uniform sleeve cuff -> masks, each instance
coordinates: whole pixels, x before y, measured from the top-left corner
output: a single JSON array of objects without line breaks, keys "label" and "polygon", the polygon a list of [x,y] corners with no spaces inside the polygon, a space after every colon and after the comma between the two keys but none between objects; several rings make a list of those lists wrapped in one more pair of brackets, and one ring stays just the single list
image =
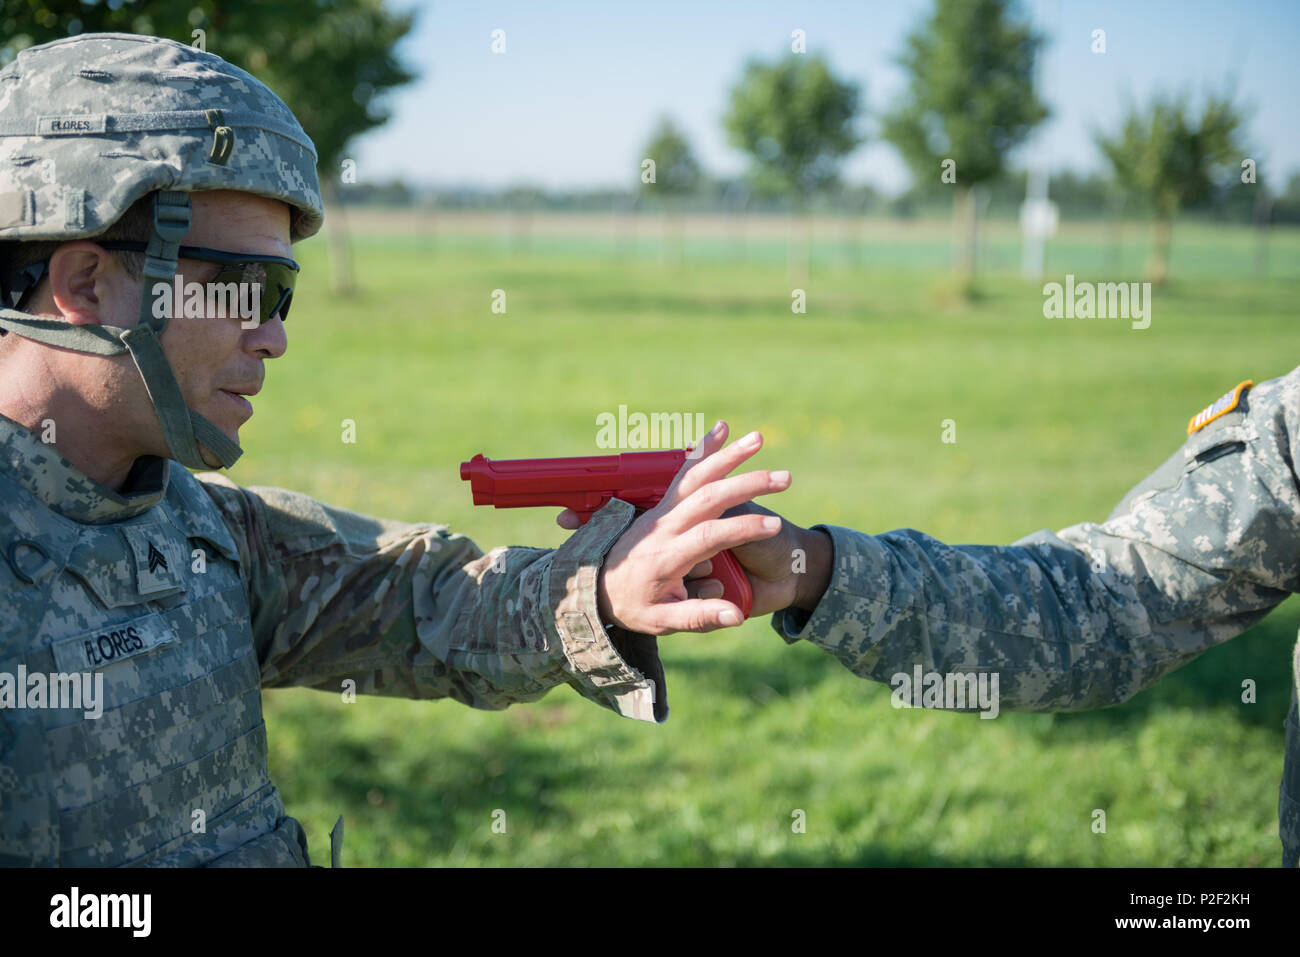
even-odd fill
[{"label": "uniform sleeve cuff", "polygon": [[607,552],[636,517],[633,505],[613,498],[555,552],[551,562],[548,596],[553,613],[553,619],[567,662],[567,669],[575,679],[579,693],[627,718],[660,723],[666,720],[668,712],[663,670],[654,638],[614,628],[607,630],[601,621],[597,601],[597,579]]},{"label": "uniform sleeve cuff", "polygon": [[887,568],[883,546],[872,536],[854,530],[836,526],[816,525],[814,529],[825,531],[831,537],[833,549],[831,578],[821,599],[813,610],[791,607],[774,612],[770,620],[773,628],[789,645],[802,639],[816,643],[830,634],[835,626],[843,621],[850,608],[860,608],[863,594],[889,595],[888,581],[880,582],[879,588],[872,582],[879,574],[874,570]]}]

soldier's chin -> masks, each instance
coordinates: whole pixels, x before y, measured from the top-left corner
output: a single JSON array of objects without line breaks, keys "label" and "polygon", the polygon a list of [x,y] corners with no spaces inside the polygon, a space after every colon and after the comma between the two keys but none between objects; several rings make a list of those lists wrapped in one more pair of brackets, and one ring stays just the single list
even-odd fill
[{"label": "soldier's chin", "polygon": [[207,446],[198,441],[197,445],[200,456],[205,465],[214,469],[218,469],[222,467],[221,461]]},{"label": "soldier's chin", "polygon": [[[225,468],[219,457],[206,445],[196,440],[196,444],[202,460],[209,468],[218,469]],[[238,430],[218,425],[218,427],[225,436],[238,445]]]},{"label": "soldier's chin", "polygon": [[[201,407],[197,410],[228,439],[237,445],[239,444],[239,429],[251,415],[247,401],[243,397],[223,392],[224,398],[229,401],[219,402],[207,407]],[[196,440],[201,459],[209,467],[215,469],[223,468],[221,461],[209,447]],[[244,408],[236,408],[228,403],[236,402]]]}]

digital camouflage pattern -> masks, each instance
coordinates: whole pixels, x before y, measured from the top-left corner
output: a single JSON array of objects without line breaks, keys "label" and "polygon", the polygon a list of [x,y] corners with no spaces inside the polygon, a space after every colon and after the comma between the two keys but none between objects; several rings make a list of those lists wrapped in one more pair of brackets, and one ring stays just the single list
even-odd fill
[{"label": "digital camouflage pattern", "polygon": [[249,599],[249,609],[263,687],[302,685],[338,693],[350,679],[358,692],[413,698],[450,698],[480,709],[502,709],[513,703],[536,700],[557,685],[568,683],[584,696],[625,716],[649,722],[666,720],[667,708],[656,652],[628,655],[649,665],[650,679],[628,664],[618,649],[654,640],[602,627],[597,606],[597,577],[604,557],[636,515],[631,504],[614,499],[557,550],[515,546],[483,554],[471,540],[440,525],[412,525],[370,517],[322,504],[302,494],[278,488],[236,486],[221,474],[207,473],[198,477],[234,536]]},{"label": "digital camouflage pattern", "polygon": [[[833,538],[835,556],[832,583],[812,615],[791,608],[773,616],[772,624],[787,641],[811,640],[859,676],[886,683],[898,672],[998,672],[1000,709],[1049,712],[1082,710],[1119,703],[1216,645],[1242,633],[1300,587],[1300,482],[1293,453],[1300,441],[1300,371],[1246,391],[1238,407],[1190,435],[1183,447],[1125,497],[1104,524],[1082,523],[1053,534],[1043,530],[1006,547],[949,546],[912,529],[871,536],[845,528],[822,526]],[[1300,853],[1300,641],[1291,662],[1296,682],[1287,723],[1286,763],[1278,802],[1284,866],[1296,866]]]},{"label": "digital camouflage pattern", "polygon": [[291,212],[291,238],[297,241],[318,231],[323,217],[312,143],[285,104],[262,82],[218,57],[167,39],[123,34],[86,34],[26,49],[0,72],[0,240],[76,240],[99,235],[141,197],[154,194],[154,217],[143,267],[139,322],[130,329],[107,325],[74,325],[17,311],[19,290],[0,290],[0,330],[56,347],[107,356],[130,352],[157,412],[171,457],[193,468],[206,468],[200,441],[224,468],[232,466],[242,453],[240,446],[204,417],[188,408],[160,342],[167,319],[154,311],[154,289],[175,277],[178,249],[192,226],[190,192],[221,189],[239,190],[286,202]]},{"label": "digital camouflage pattern", "polygon": [[[54,240],[96,235],[112,225],[136,200],[156,190],[239,190],[285,201],[292,209],[292,241],[317,233],[323,220],[314,146],[291,111],[263,82],[219,57],[168,39],[126,34],[86,34],[25,49],[0,72],[0,240]],[[229,153],[223,157],[226,134],[217,135],[218,126],[230,131]]]},{"label": "digital camouflage pattern", "polygon": [[95,720],[76,708],[0,708],[0,863],[41,865],[300,866],[308,863],[306,838],[269,778],[261,688],[302,684],[343,696],[346,691],[453,700],[493,710],[538,698],[561,683],[619,714],[650,722],[667,718],[661,668],[653,639],[603,629],[596,606],[596,580],[603,557],[634,516],[633,506],[615,499],[557,550],[509,547],[484,556],[470,540],[438,525],[404,525],[325,506],[301,494],[273,488],[240,488],[218,474],[193,475],[158,457],[139,458],[120,495],[86,477],[26,428],[0,416],[0,674],[98,673],[104,677],[103,715]]},{"label": "digital camouflage pattern", "polygon": [[[25,428],[0,418],[0,676],[89,673],[104,679],[103,716],[89,719],[82,708],[0,708],[0,864],[227,866],[308,864],[307,842],[268,776],[261,688],[301,684],[338,694],[356,692],[458,700],[478,708],[503,708],[565,684],[620,714],[648,722],[667,718],[663,674],[654,640],[601,626],[595,589],[602,558],[634,517],[631,505],[614,500],[558,550],[511,548],[484,557],[472,542],[437,525],[401,525],[324,506],[300,494],[270,488],[242,489],[213,473],[197,477],[155,456],[138,459],[120,494],[93,482]],[[291,206],[294,242],[318,231],[322,216],[313,145],[287,107],[260,81],[217,57],[166,39],[95,33],[30,48],[0,72],[0,239],[65,240],[98,235],[146,193],[157,194],[145,279],[173,277],[194,190],[234,189],[282,200]],[[157,340],[163,329],[145,297],[135,329],[78,326],[0,308],[0,328],[50,345],[112,356],[129,347],[153,398],[174,458],[199,462],[195,434],[228,466],[240,450],[185,405]]]}]

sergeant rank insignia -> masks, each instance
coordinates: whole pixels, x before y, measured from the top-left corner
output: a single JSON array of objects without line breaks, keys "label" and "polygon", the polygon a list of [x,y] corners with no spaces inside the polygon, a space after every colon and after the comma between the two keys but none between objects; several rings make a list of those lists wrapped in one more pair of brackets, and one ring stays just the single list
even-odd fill
[{"label": "sergeant rank insignia", "polygon": [[149,544],[147,558],[149,570],[153,574],[160,568],[166,571],[168,567],[164,556],[151,541]]},{"label": "sergeant rank insignia", "polygon": [[1187,425],[1187,431],[1189,435],[1194,433],[1216,419],[1234,410],[1239,404],[1242,396],[1253,384],[1253,380],[1247,380],[1240,383],[1227,393],[1192,417]]}]

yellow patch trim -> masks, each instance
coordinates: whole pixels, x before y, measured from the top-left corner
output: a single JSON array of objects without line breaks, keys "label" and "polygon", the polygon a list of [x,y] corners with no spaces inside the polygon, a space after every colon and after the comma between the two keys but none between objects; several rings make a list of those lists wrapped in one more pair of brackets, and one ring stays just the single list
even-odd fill
[{"label": "yellow patch trim", "polygon": [[1253,380],[1245,380],[1207,407],[1199,412],[1189,420],[1187,431],[1189,435],[1194,433],[1218,418],[1234,410],[1239,404],[1242,394],[1253,385]]}]

